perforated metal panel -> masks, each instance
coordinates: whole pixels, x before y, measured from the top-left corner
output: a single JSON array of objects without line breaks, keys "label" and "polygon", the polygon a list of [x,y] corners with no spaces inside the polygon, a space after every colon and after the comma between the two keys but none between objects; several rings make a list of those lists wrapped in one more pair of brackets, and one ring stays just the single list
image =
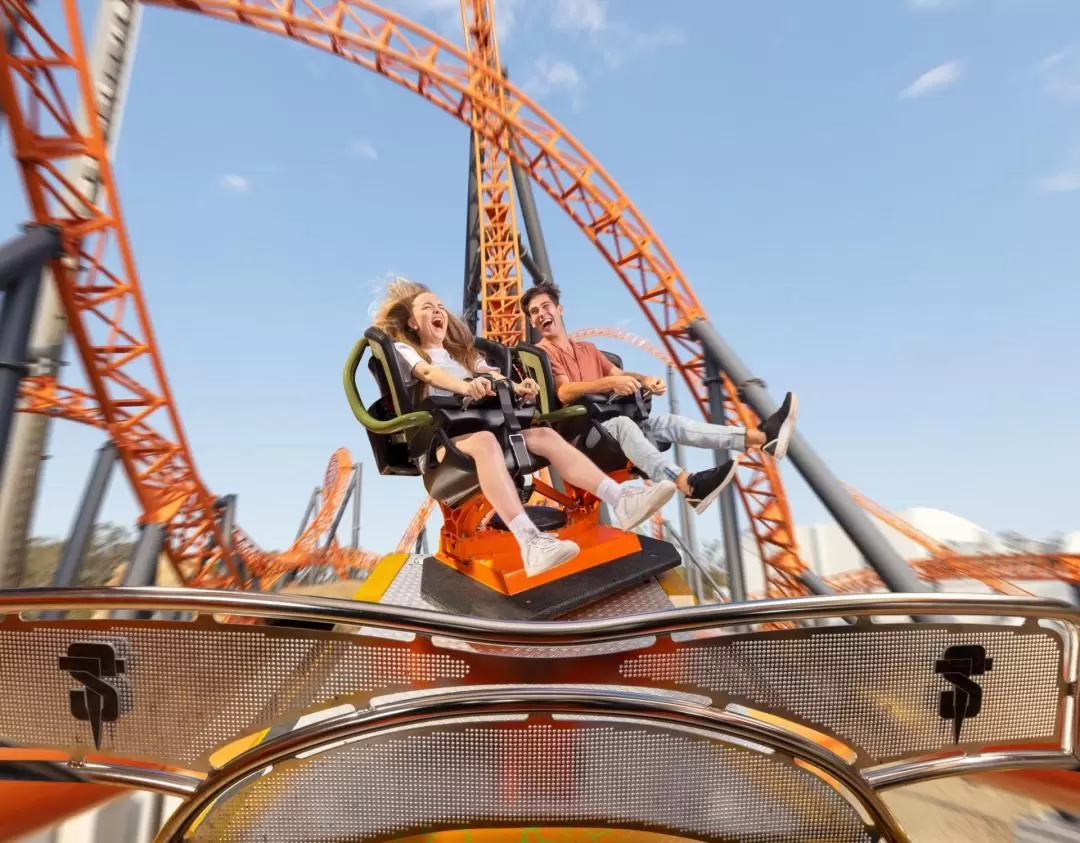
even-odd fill
[{"label": "perforated metal panel", "polygon": [[973,745],[1057,739],[1063,680],[1063,640],[1050,631],[997,626],[953,630],[916,625],[887,624],[877,628],[804,630],[702,641],[662,653],[649,652],[629,657],[619,669],[624,678],[714,694],[717,704],[732,699],[785,716],[799,718],[830,731],[879,762],[954,745],[956,720],[941,716],[942,695],[956,692],[938,666],[950,655],[950,648],[980,646],[992,661],[987,671],[968,677],[980,698],[979,713],[962,720],[960,742]]},{"label": "perforated metal panel", "polygon": [[302,631],[244,627],[231,630],[202,623],[116,628],[108,634],[99,625],[21,627],[11,623],[0,628],[0,740],[16,744],[94,751],[90,723],[73,715],[71,695],[83,687],[59,662],[73,643],[88,642],[111,643],[124,671],[103,683],[116,691],[121,717],[102,725],[101,750],[171,762],[192,769],[206,768],[205,756],[219,745],[277,721],[288,710],[327,703],[342,694],[405,688],[440,680],[461,680],[468,674],[468,665],[453,654],[422,653],[396,643],[327,636]]},{"label": "perforated metal panel", "polygon": [[703,840],[856,843],[873,839],[856,809],[825,780],[782,755],[711,740],[694,732],[675,732],[643,723],[590,720],[506,724],[482,723],[473,717],[469,723],[449,722],[338,745],[313,756],[285,762],[224,796],[207,816],[191,839],[208,843],[260,843],[344,840],[372,841],[445,828],[514,825],[610,826],[655,829]]}]

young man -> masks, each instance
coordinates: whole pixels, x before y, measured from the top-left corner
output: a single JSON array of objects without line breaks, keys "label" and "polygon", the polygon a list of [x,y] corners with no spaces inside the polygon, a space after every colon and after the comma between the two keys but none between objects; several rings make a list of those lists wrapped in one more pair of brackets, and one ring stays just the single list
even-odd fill
[{"label": "young man", "polygon": [[[617,417],[602,423],[620,444],[628,460],[655,482],[672,480],[698,514],[703,512],[735,476],[739,458],[693,474],[670,463],[653,442],[668,442],[720,451],[731,450],[743,452],[756,446],[777,459],[784,458],[795,425],[797,406],[796,396],[789,392],[779,410],[754,429],[714,425],[669,414],[651,417],[640,426],[627,417]],[[585,394],[631,395],[638,389],[656,395],[664,395],[667,387],[661,379],[649,375],[620,371],[591,343],[571,340],[565,328],[559,288],[552,283],[543,282],[528,289],[522,297],[521,305],[531,324],[543,336],[538,344],[548,355],[560,403],[568,404]]]}]

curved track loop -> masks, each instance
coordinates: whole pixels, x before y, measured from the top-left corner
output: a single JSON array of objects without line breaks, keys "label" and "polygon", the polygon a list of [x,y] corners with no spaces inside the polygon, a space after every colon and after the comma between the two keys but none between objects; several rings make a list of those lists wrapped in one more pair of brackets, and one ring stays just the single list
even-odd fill
[{"label": "curved track loop", "polygon": [[[224,561],[229,584],[243,586],[231,560],[223,558],[213,496],[198,475],[169,388],[151,327],[92,95],[92,86],[75,0],[63,0],[69,45],[61,33],[47,33],[23,0],[0,0],[9,22],[26,21],[20,33],[21,56],[0,52],[0,92],[36,222],[58,225],[68,258],[52,265],[74,336],[111,437],[117,442],[136,495],[148,517],[169,525],[169,551],[185,583],[197,584]],[[705,313],[680,270],[638,210],[582,146],[511,83],[501,81],[505,108],[485,96],[479,77],[493,77],[492,69],[471,67],[464,51],[404,18],[364,0],[336,0],[319,8],[286,0],[151,0],[149,4],[186,10],[278,34],[340,56],[406,87],[477,131],[526,167],[534,181],[573,219],[624,281],[678,366],[702,412],[708,415],[702,351],[686,329]],[[790,510],[774,463],[767,458],[749,463],[739,483],[760,549],[779,593],[803,590],[790,574],[801,569]],[[100,204],[93,204],[61,175],[57,162],[72,155],[87,155],[98,165],[101,178]],[[729,417],[747,426],[756,424],[754,413],[737,398],[736,386],[725,379]],[[78,107],[70,107],[72,81],[78,93]]]}]

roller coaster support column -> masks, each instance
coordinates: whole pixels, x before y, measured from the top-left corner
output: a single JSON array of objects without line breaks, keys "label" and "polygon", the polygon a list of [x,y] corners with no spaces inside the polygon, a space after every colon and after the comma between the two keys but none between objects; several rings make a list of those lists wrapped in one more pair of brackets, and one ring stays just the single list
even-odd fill
[{"label": "roller coaster support column", "polygon": [[[158,563],[163,549],[166,535],[165,525],[160,523],[149,523],[141,526],[139,537],[132,551],[128,566],[122,585],[126,587],[140,587],[156,585]],[[113,618],[124,619],[150,619],[154,613],[150,611],[119,610],[113,613]]]},{"label": "roller coaster support column", "polygon": [[296,535],[296,541],[299,541],[307,527],[307,525],[317,509],[319,497],[321,492],[321,487],[315,487],[309,500],[301,523]]},{"label": "roller coaster support column", "polygon": [[516,160],[511,159],[512,172],[526,233],[531,259],[543,278],[548,281],[554,281],[553,274],[535,201],[530,177]]},{"label": "roller coaster support column", "polygon": [[[358,470],[359,466],[353,466],[350,474],[349,483],[347,487],[338,509],[335,514],[326,539],[326,547],[329,547],[332,543],[352,497],[356,488],[356,482],[358,475]],[[357,496],[357,504],[360,500]]]},{"label": "roller coaster support column", "polygon": [[463,286],[464,298],[462,311],[464,320],[474,335],[478,335],[481,309],[481,270],[479,249],[480,245],[479,192],[476,165],[476,135],[473,131],[470,135],[467,199],[467,219],[464,282]]},{"label": "roller coaster support column", "polygon": [[[796,432],[789,445],[789,456],[797,469],[863,556],[889,589],[896,592],[921,593],[929,590],[920,580],[846,492],[837,479],[801,436]],[[727,373],[751,408],[764,419],[777,409],[761,382],[756,380],[711,324],[706,319],[698,319],[689,326],[690,333],[703,345],[707,355],[711,354],[721,370]]]},{"label": "roller coaster support column", "polygon": [[[77,585],[79,570],[90,544],[95,524],[109,485],[113,469],[118,457],[118,451],[114,442],[110,441],[100,448],[68,538],[63,548],[58,566],[51,585],[58,588],[73,587]],[[62,613],[48,613],[50,618],[60,617]]]},{"label": "roller coaster support column", "polygon": [[[19,414],[12,431],[9,456],[0,490],[0,587],[7,579],[18,583],[25,567],[26,539],[38,493],[38,483],[42,459],[52,419],[43,414]],[[108,155],[115,161],[124,106],[134,61],[143,4],[132,0],[101,0],[88,60]],[[46,272],[31,335],[30,348],[37,349],[61,347],[67,333],[67,321],[51,272]],[[99,189],[97,164],[90,158],[72,157],[68,161],[63,175],[92,202],[97,202]],[[83,112],[80,108],[76,120],[81,131],[85,129]]]},{"label": "roller coaster support column", "polygon": [[[732,602],[741,602],[747,599],[744,565],[740,537],[734,485],[732,484],[722,491],[719,500],[728,584]],[[724,397],[718,367],[712,355],[706,349],[705,358],[706,373],[705,382],[708,390],[710,413],[710,418],[717,420],[725,418]],[[730,458],[730,453],[715,452],[715,461],[718,466]]]},{"label": "roller coaster support column", "polygon": [[[35,227],[0,248],[0,289],[3,293],[3,303],[0,309],[0,478],[7,460],[7,448],[14,422],[19,383],[28,370],[29,344],[33,320],[46,263],[59,255],[60,245],[58,233],[54,228]],[[0,568],[0,588],[5,584]]]},{"label": "roller coaster support column", "polygon": [[[680,533],[680,544],[685,547],[684,556],[690,556],[696,561],[699,557],[698,545],[693,522],[690,516],[689,506],[684,497],[680,496],[678,500]],[[688,584],[695,596],[700,600],[704,599],[703,574],[698,564],[687,564]],[[673,367],[669,365],[667,370],[668,392],[671,413],[676,416],[679,411]],[[673,448],[674,463],[680,466],[684,465],[684,450],[682,444],[674,443]]]}]

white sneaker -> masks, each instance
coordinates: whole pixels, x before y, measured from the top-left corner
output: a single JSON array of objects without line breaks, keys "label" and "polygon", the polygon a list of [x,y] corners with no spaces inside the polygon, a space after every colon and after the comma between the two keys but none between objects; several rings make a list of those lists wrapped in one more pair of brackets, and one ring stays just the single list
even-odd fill
[{"label": "white sneaker", "polygon": [[580,548],[576,543],[566,540],[560,540],[553,535],[546,533],[539,533],[528,541],[523,549],[522,554],[526,574],[530,577],[535,576],[572,559],[578,555]]},{"label": "white sneaker", "polygon": [[627,531],[632,530],[665,506],[677,492],[676,484],[668,480],[645,487],[623,487],[623,493],[619,501],[612,507],[613,513],[620,527]]}]

